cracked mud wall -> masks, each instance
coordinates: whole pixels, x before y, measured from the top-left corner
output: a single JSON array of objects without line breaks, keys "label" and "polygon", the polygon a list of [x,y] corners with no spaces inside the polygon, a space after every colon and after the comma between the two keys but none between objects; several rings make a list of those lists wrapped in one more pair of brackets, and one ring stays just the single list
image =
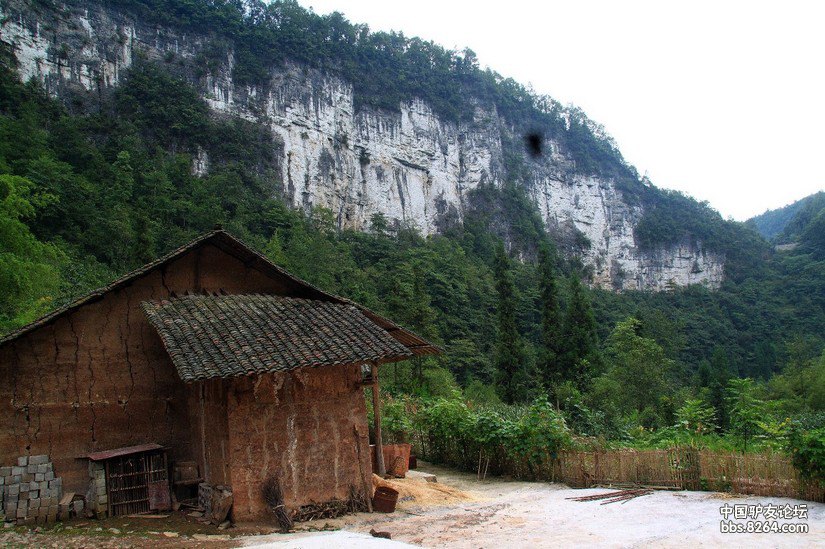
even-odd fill
[{"label": "cracked mud wall", "polygon": [[349,498],[351,487],[359,494],[369,489],[371,477],[367,418],[359,365],[309,368],[289,373],[268,374],[253,378],[240,378],[233,381],[228,403],[229,436],[234,504],[234,519],[242,521],[266,518],[268,514],[261,492],[262,482],[275,475],[280,481],[286,506],[293,508],[313,502],[325,502],[335,498],[345,500]]},{"label": "cracked mud wall", "polygon": [[0,463],[12,463],[20,455],[48,454],[54,462],[55,472],[64,478],[65,490],[84,493],[88,480],[88,466],[82,457],[93,451],[151,442],[170,446],[170,459],[202,460],[197,443],[198,410],[190,407],[192,389],[181,382],[158,336],[140,311],[140,301],[167,298],[172,291],[181,294],[187,291],[288,294],[291,290],[287,284],[264,275],[209,244],[191,252],[163,268],[151,271],[125,287],[105,294],[102,298],[10,342],[0,348]]}]

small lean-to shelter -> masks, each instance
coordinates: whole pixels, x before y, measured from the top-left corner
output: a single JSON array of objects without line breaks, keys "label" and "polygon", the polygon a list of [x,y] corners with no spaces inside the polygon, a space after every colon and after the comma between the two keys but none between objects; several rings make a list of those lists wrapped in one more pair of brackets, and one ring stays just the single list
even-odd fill
[{"label": "small lean-to shelter", "polygon": [[277,479],[288,507],[369,497],[371,465],[362,367],[436,353],[438,349],[413,333],[351,301],[324,292],[284,271],[224,231],[214,231],[98,290],[0,339],[0,370],[5,381],[0,388],[0,464],[12,463],[22,455],[49,454],[66,492],[87,493],[104,477],[95,478],[94,463],[104,453],[152,444],[170,462],[195,462],[203,483],[232,487],[235,520],[257,520],[269,515],[261,487],[270,479]]}]

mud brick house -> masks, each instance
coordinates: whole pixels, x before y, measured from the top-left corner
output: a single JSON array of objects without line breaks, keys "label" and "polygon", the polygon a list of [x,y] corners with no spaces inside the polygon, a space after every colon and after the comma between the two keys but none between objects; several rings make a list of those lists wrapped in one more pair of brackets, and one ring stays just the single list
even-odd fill
[{"label": "mud brick house", "polygon": [[439,352],[431,344],[390,321],[346,299],[330,295],[294,277],[225,232],[217,230],[27,326],[0,340],[0,463],[13,463],[21,455],[48,454],[66,492],[85,493],[90,485],[90,457],[122,447],[163,448],[169,461],[195,461],[205,483],[232,487],[235,520],[259,519],[267,515],[261,484],[271,477],[278,477],[287,507],[346,499],[369,491],[371,470],[367,421],[362,382],[362,364],[374,365]]}]

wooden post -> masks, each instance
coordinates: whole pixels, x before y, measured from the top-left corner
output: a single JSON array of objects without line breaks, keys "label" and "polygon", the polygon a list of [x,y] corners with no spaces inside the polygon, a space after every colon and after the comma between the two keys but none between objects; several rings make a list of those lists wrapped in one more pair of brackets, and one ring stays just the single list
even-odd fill
[{"label": "wooden post", "polygon": [[374,419],[374,423],[376,454],[376,458],[378,470],[378,475],[382,477],[386,474],[386,469],[383,454],[383,447],[381,426],[378,369],[375,363],[370,363],[373,384],[372,389]]}]

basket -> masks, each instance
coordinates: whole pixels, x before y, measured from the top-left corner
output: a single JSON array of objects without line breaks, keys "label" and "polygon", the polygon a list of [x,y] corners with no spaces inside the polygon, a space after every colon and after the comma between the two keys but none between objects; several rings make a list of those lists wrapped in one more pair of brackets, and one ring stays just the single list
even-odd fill
[{"label": "basket", "polygon": [[373,508],[375,512],[390,513],[394,512],[399,496],[399,492],[391,488],[382,486],[377,488],[376,489],[373,498]]}]

